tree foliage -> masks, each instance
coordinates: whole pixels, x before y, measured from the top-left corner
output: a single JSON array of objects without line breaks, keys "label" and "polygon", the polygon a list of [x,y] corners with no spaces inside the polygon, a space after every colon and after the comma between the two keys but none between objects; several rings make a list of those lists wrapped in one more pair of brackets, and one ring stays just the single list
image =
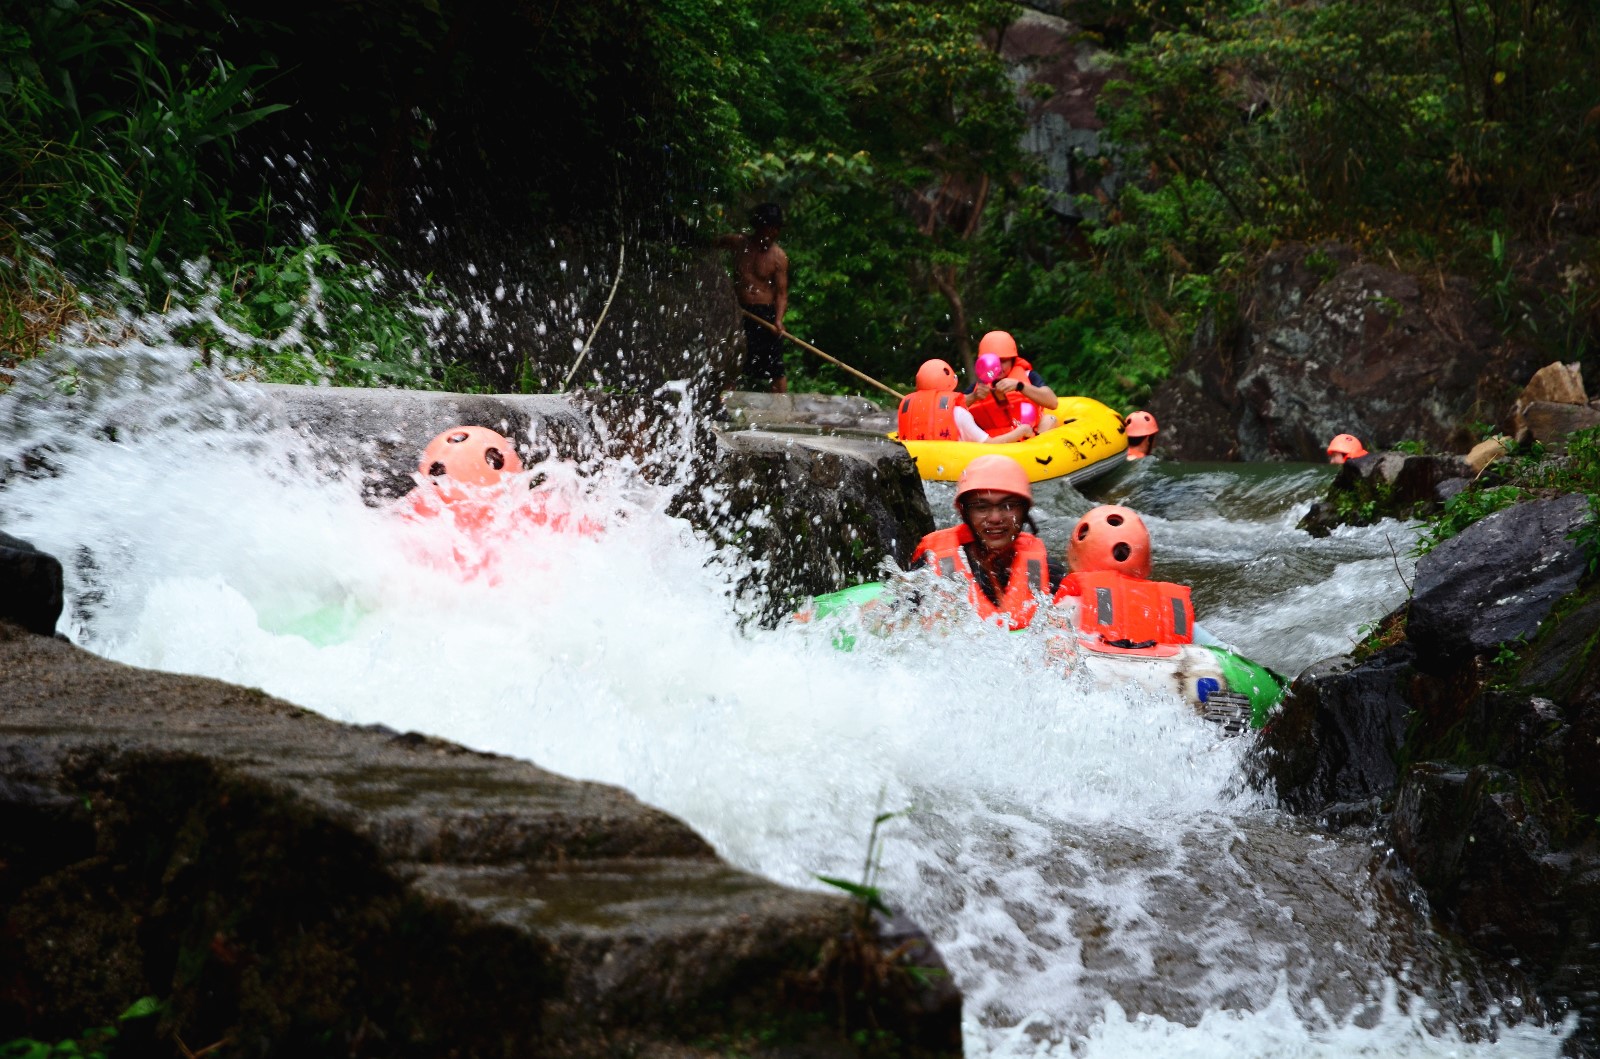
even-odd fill
[{"label": "tree foliage", "polygon": [[[1260,251],[1277,240],[1337,238],[1417,267],[1477,270],[1509,325],[1535,320],[1552,343],[1582,344],[1593,331],[1594,239],[1600,198],[1600,10],[1587,0],[1080,0],[1069,7],[1082,41],[1105,50],[1118,76],[1101,101],[1108,153],[1078,162],[1120,174],[1121,192],[1066,219],[1053,209],[1033,160],[1019,149],[1026,104],[999,49],[1022,8],[1002,0],[789,0],[607,0],[509,5],[482,0],[354,0],[292,12],[268,1],[0,0],[0,235],[10,298],[0,310],[0,334],[33,333],[15,322],[46,285],[62,295],[98,286],[151,307],[166,303],[182,261],[203,255],[233,281],[232,319],[275,349],[280,321],[309,318],[296,293],[304,251],[319,261],[318,286],[342,282],[351,309],[331,329],[391,313],[350,345],[384,351],[380,370],[353,373],[322,358],[339,378],[442,378],[380,265],[397,252],[417,274],[470,272],[483,256],[581,239],[587,227],[674,243],[742,224],[748,206],[772,198],[787,207],[794,330],[870,373],[904,385],[930,355],[961,364],[983,330],[1010,329],[1056,389],[1092,394],[1124,408],[1140,402],[1202,327],[1226,318]],[[1557,237],[1581,240],[1559,290],[1531,296],[1514,273],[1517,247]],[[815,385],[853,387],[851,380],[797,358]],[[494,239],[465,247],[430,235],[469,228]]]}]

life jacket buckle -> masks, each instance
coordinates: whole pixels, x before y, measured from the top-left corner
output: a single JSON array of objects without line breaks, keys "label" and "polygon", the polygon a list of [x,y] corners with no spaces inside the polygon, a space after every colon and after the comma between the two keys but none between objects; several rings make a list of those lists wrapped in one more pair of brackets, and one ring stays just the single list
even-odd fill
[{"label": "life jacket buckle", "polygon": [[1120,649],[1133,650],[1147,649],[1155,646],[1159,642],[1154,639],[1137,642],[1127,639],[1111,640],[1107,639],[1102,635],[1101,640],[1108,646]]}]

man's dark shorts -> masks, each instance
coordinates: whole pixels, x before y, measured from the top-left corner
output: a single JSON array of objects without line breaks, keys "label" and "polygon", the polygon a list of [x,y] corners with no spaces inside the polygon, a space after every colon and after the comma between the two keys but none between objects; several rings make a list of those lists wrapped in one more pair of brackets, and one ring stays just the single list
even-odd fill
[{"label": "man's dark shorts", "polygon": [[[742,318],[747,342],[747,352],[742,372],[744,379],[769,385],[785,375],[783,359],[783,339],[779,334],[748,318]],[[744,309],[770,323],[776,324],[776,305],[743,305]]]}]

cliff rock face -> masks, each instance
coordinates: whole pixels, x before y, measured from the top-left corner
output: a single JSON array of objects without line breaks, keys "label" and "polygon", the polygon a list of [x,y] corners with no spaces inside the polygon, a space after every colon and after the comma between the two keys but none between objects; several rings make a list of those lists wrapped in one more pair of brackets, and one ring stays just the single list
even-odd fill
[{"label": "cliff rock face", "polygon": [[[1042,185],[1049,190],[1051,209],[1068,218],[1084,216],[1078,196],[1093,195],[1108,201],[1120,182],[1120,172],[1101,136],[1103,125],[1096,112],[1099,94],[1114,73],[1103,51],[1086,42],[1078,27],[1063,16],[1059,5],[1050,13],[1034,7],[1007,27],[1000,42],[1000,55],[1007,65],[1008,76],[1018,88],[1027,117],[1021,147],[1038,158],[1044,171]],[[1028,91],[1035,84],[1049,90],[1041,96]]]},{"label": "cliff rock face", "polygon": [[1534,367],[1529,353],[1503,339],[1475,298],[1470,284],[1459,276],[1425,279],[1355,259],[1352,252],[1337,246],[1288,245],[1267,255],[1236,332],[1214,336],[1202,334],[1190,355],[1156,391],[1149,407],[1161,422],[1163,449],[1184,459],[1323,460],[1327,441],[1337,433],[1355,433],[1372,451],[1410,438],[1436,451],[1465,451],[1475,439],[1470,423],[1496,420]]}]

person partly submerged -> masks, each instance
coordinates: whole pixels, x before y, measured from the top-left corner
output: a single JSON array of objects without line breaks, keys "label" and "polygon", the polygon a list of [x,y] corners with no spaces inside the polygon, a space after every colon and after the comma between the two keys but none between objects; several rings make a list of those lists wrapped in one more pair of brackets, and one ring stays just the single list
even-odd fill
[{"label": "person partly submerged", "polygon": [[1123,430],[1128,442],[1125,459],[1132,460],[1142,459],[1152,454],[1155,439],[1160,427],[1152,413],[1140,410],[1129,414],[1124,420]]},{"label": "person partly submerged", "polygon": [[1118,505],[1101,505],[1090,510],[1074,525],[1067,547],[1068,574],[1060,580],[1054,599],[1053,627],[1071,626],[1083,648],[1102,653],[1177,654],[1177,648],[1192,643],[1219,644],[1195,622],[1190,586],[1151,579],[1152,551],[1148,531],[1141,517],[1133,509]]},{"label": "person partly submerged", "polygon": [[465,577],[494,574],[501,547],[512,536],[533,528],[561,532],[569,529],[585,535],[596,534],[604,527],[586,516],[573,514],[567,505],[548,489],[533,489],[512,440],[493,430],[481,426],[459,425],[441,432],[424,447],[419,459],[415,488],[397,500],[397,511],[408,520],[421,523],[441,522],[451,526],[449,564]]},{"label": "person partly submerged", "polygon": [[911,557],[910,568],[931,567],[943,576],[959,578],[965,583],[967,601],[984,621],[1001,621],[1014,630],[1027,627],[1063,571],[1050,558],[1045,544],[1027,529],[1033,489],[1022,466],[1006,455],[981,455],[967,465],[958,482],[954,504],[962,523],[927,535],[919,542]]},{"label": "person partly submerged", "polygon": [[1337,435],[1331,440],[1326,451],[1329,464],[1342,464],[1351,459],[1357,459],[1370,454],[1358,437],[1347,433]]},{"label": "person partly submerged", "polygon": [[1003,443],[1034,437],[1035,429],[1031,424],[1019,423],[1009,432],[992,436],[979,426],[966,406],[966,395],[957,391],[958,380],[955,370],[944,360],[930,359],[920,366],[916,375],[916,389],[901,400],[897,415],[897,435],[900,440],[962,441],[980,443]]}]

